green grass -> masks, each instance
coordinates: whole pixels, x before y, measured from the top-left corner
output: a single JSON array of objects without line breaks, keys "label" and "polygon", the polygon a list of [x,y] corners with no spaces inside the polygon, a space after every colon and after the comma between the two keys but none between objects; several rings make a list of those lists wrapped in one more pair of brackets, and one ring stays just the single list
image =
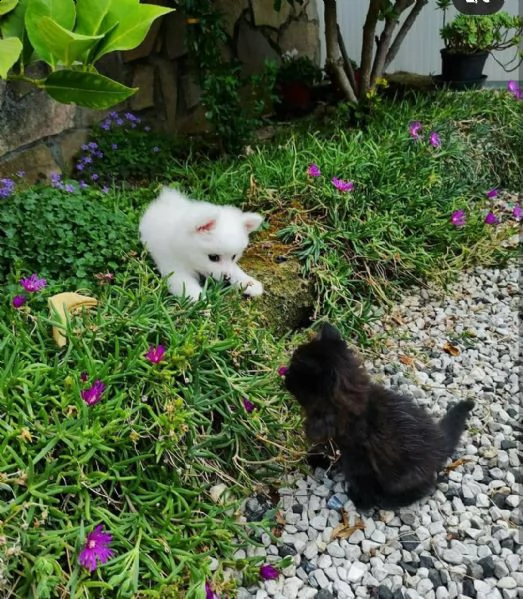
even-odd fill
[{"label": "green grass", "polygon": [[[93,190],[71,193],[36,186],[2,201],[3,237],[0,264],[7,281],[0,302],[0,426],[0,594],[23,598],[202,597],[206,578],[221,592],[233,594],[234,582],[224,582],[227,567],[254,581],[260,560],[232,560],[239,542],[253,542],[257,533],[236,517],[236,502],[262,484],[277,483],[284,472],[299,467],[302,448],[298,409],[288,398],[275,371],[306,333],[293,331],[281,340],[261,326],[256,302],[243,302],[234,291],[210,286],[209,301],[191,305],[170,296],[142,252],[135,231],[139,214],[163,182],[175,182],[194,196],[220,203],[237,203],[286,220],[280,237],[294,241],[304,274],[313,280],[316,292],[316,316],[332,319],[354,340],[367,344],[367,323],[409,287],[434,279],[444,283],[475,262],[500,264],[509,254],[498,243],[515,230],[508,214],[499,228],[483,225],[486,191],[495,186],[521,190],[522,104],[502,92],[437,95],[376,104],[364,129],[350,128],[346,108],[331,112],[328,123],[310,120],[280,131],[270,142],[241,157],[173,159],[160,153],[155,180],[143,188],[122,187],[117,179],[108,195]],[[98,308],[70,319],[67,346],[61,350],[53,344],[47,299],[51,294],[78,288],[98,299]],[[87,534],[100,522],[112,533],[115,557],[90,575],[77,562]],[[11,297],[20,291],[17,279],[34,271],[47,277],[49,285],[18,311],[11,307]],[[442,136],[440,149],[410,140],[407,125],[417,119]],[[107,385],[101,401],[90,408],[82,401],[80,391],[97,378]],[[152,365],[143,357],[150,344],[167,347],[166,361]],[[355,192],[343,195],[330,185],[332,175],[355,181]],[[210,499],[211,486],[224,482],[230,497],[223,505]],[[453,209],[467,210],[467,226],[457,230],[448,222]],[[115,272],[114,284],[101,286],[93,275],[109,269]],[[308,179],[305,170],[312,161],[321,166],[322,178]],[[219,559],[220,570],[211,578],[210,557]],[[249,415],[242,405],[247,397],[257,408]],[[112,156],[110,172],[118,174],[118,161]],[[82,383],[80,373],[88,374],[89,383]],[[124,178],[129,164],[121,164]]]}]

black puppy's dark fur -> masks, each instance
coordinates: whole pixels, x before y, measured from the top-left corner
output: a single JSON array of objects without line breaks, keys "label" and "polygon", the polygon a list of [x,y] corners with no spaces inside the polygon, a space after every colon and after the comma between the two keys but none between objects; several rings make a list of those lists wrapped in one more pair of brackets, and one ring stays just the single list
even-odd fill
[{"label": "black puppy's dark fur", "polygon": [[436,475],[457,445],[473,402],[464,400],[451,408],[438,424],[423,409],[414,404],[412,400],[372,382],[362,363],[348,347],[336,329],[327,323],[312,341],[298,347],[293,354],[285,379],[286,387],[302,406],[305,414],[305,431],[309,440],[316,445],[332,438],[340,449],[342,467],[349,484],[349,495],[356,507],[365,510],[375,506],[390,508],[408,505],[430,493],[434,486]]}]

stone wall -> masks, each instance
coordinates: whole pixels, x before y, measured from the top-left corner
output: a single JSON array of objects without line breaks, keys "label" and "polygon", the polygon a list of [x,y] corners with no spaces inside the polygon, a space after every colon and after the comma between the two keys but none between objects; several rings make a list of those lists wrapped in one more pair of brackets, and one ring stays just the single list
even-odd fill
[{"label": "stone wall", "polygon": [[[144,42],[134,50],[106,56],[98,66],[100,71],[128,85],[139,88],[138,92],[116,110],[130,110],[143,116],[154,128],[174,134],[186,134],[201,131],[207,126],[203,108],[200,104],[200,90],[195,80],[193,62],[187,48],[187,28],[191,26],[189,16],[177,11],[155,22]],[[88,135],[90,125],[104,117],[103,113],[57,103],[27,84],[0,82],[0,177],[8,177],[23,169],[29,182],[47,178],[51,172],[68,171],[72,165],[72,158]],[[227,57],[236,56],[242,63],[245,75],[260,72],[267,58],[279,62],[281,53],[294,49],[318,61],[320,49],[316,0],[304,0],[303,5],[293,8],[284,0],[280,12],[273,11],[273,0],[215,0],[216,7],[223,15],[228,40],[221,50]]]}]

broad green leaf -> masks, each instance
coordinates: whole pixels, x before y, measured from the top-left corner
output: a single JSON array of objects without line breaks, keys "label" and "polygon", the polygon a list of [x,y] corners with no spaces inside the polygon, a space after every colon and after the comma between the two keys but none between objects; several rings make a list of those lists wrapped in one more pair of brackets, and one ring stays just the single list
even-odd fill
[{"label": "broad green leaf", "polygon": [[49,95],[56,100],[63,103],[74,103],[85,107],[102,110],[109,108],[123,101],[136,92],[138,88],[130,88],[97,73],[68,70],[61,70],[50,74],[41,87],[46,90]]},{"label": "broad green leaf", "polygon": [[40,22],[39,31],[40,39],[44,42],[51,53],[62,63],[69,66],[76,60],[96,44],[99,40],[103,38],[103,35],[93,36],[88,36],[75,33],[62,27],[49,17],[43,17]]},{"label": "broad green leaf", "polygon": [[25,15],[25,25],[27,30],[27,34],[34,49],[41,59],[54,68],[57,62],[56,58],[40,35],[40,25],[43,18],[48,17],[52,19],[62,27],[68,30],[72,30],[74,26],[76,16],[74,0],[30,0],[27,4]]},{"label": "broad green leaf", "polygon": [[5,79],[7,78],[7,73],[16,62],[21,54],[23,46],[21,41],[15,37],[9,37],[11,38],[0,39],[0,78]]},{"label": "broad green leaf", "polygon": [[77,20],[76,21],[75,32],[86,35],[97,35],[104,32],[107,28],[102,28],[102,24],[114,0],[77,0],[76,5]]},{"label": "broad green leaf", "polygon": [[96,60],[109,52],[134,49],[143,41],[153,22],[159,17],[174,11],[174,9],[146,4],[139,4],[138,0],[118,0],[112,3],[102,24],[102,29],[107,30],[117,23],[119,24],[101,43],[96,56]]},{"label": "broad green leaf", "polygon": [[28,0],[19,0],[17,7],[5,17],[0,20],[0,31],[3,38],[14,37],[20,39],[23,45],[23,50],[21,60],[22,66],[30,63],[31,56],[33,53],[33,49],[27,36],[24,22],[24,18]]},{"label": "broad green leaf", "polygon": [[13,10],[16,6],[18,2],[18,0],[0,0],[0,16],[5,14]]}]

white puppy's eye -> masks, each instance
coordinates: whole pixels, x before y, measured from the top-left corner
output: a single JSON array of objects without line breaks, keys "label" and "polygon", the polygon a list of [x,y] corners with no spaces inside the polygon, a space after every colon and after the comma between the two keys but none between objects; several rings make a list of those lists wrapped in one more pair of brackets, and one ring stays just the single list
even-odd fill
[{"label": "white puppy's eye", "polygon": [[233,262],[236,258],[236,254],[232,255],[232,260]]},{"label": "white puppy's eye", "polygon": [[209,255],[208,257],[211,262],[219,262],[220,260],[220,256],[218,255],[212,254],[214,255]]}]

